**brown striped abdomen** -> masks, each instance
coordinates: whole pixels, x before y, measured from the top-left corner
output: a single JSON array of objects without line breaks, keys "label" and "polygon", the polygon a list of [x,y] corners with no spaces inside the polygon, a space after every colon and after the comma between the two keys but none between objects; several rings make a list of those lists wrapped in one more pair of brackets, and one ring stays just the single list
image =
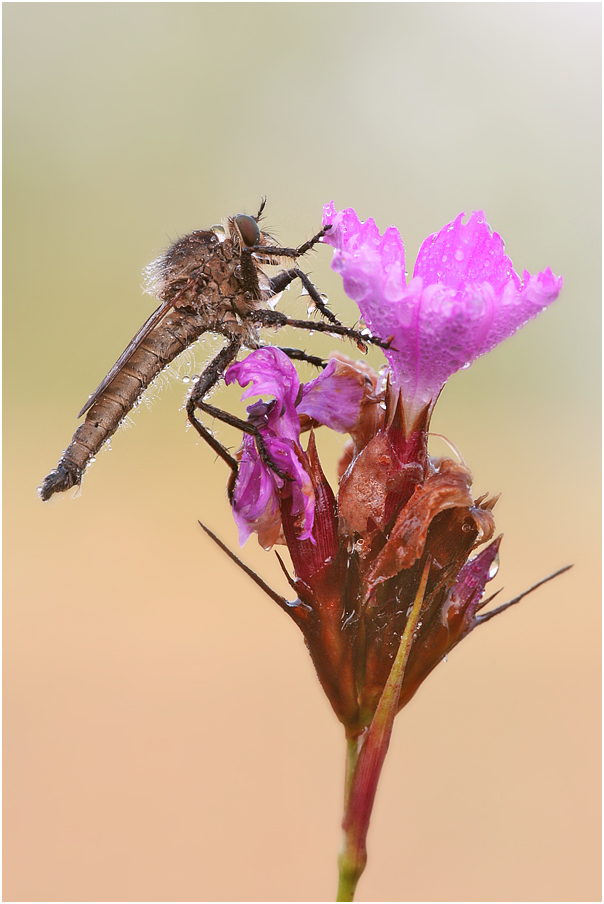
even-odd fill
[{"label": "brown striped abdomen", "polygon": [[44,480],[39,489],[39,496],[46,502],[54,493],[64,491],[80,483],[86,466],[117,429],[122,420],[133,408],[146,389],[165,367],[194,342],[208,329],[207,319],[201,315],[174,310],[170,313],[143,341],[87,413],[85,421],[78,427],[69,446],[65,451],[57,466]]}]

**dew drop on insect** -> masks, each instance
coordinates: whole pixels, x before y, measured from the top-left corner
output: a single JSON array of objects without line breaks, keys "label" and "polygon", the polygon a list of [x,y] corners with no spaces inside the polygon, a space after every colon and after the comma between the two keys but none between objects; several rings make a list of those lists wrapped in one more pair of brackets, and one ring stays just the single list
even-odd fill
[{"label": "dew drop on insect", "polygon": [[89,460],[90,465],[96,461],[96,456],[92,456]]},{"label": "dew drop on insect", "polygon": [[498,552],[494,559],[489,568],[488,573],[487,580],[492,580],[497,574],[499,570],[500,564],[500,558]]},{"label": "dew drop on insect", "polygon": [[216,224],[210,227],[211,230],[216,236],[221,243],[225,241],[226,235],[226,230],[222,224]]},{"label": "dew drop on insect", "polygon": [[443,658],[443,660],[445,663],[448,662],[448,657],[446,654]]},{"label": "dew drop on insect", "polygon": [[386,410],[387,406],[385,401],[381,401],[379,404],[380,408],[384,410]]},{"label": "dew drop on insect", "polygon": [[190,377],[187,375],[186,375],[182,377],[182,381],[184,384],[188,384],[190,381]]}]

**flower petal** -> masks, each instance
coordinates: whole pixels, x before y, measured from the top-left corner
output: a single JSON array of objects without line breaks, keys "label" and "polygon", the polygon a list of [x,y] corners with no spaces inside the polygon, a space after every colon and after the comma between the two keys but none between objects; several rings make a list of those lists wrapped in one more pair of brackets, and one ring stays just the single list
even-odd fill
[{"label": "flower petal", "polygon": [[300,423],[295,405],[299,392],[299,380],[296,370],[284,353],[277,348],[267,347],[253,352],[245,359],[232,365],[225,374],[227,384],[237,381],[242,386],[252,385],[243,393],[242,398],[258,395],[273,395],[276,402],[267,405],[257,402],[248,407],[250,418],[262,434],[270,460],[292,479],[285,481],[260,458],[254,438],[248,435],[244,436],[242,457],[233,497],[233,513],[239,529],[241,546],[245,543],[252,532],[257,532],[263,545],[271,546],[281,534],[281,503],[284,497],[292,497],[291,512],[298,519],[300,539],[310,539],[313,525],[315,501],[312,482],[300,458]]},{"label": "flower petal", "polygon": [[392,369],[394,383],[402,392],[407,415],[411,418],[435,398],[450,375],[493,348],[551,303],[560,292],[563,282],[548,270],[535,276],[524,272],[522,280],[514,271],[499,235],[491,233],[482,212],[473,213],[466,224],[462,223],[463,215],[424,242],[418,256],[413,278],[407,287],[404,277],[404,249],[397,230],[390,226],[382,238],[373,220],[361,223],[352,209],[336,212],[333,202],[324,208],[323,222],[332,226],[323,240],[334,247],[333,269],[342,275],[346,292],[359,306],[363,318],[374,333],[386,339],[393,335],[392,348],[384,351]]},{"label": "flower petal", "polygon": [[272,546],[278,539],[281,533],[281,505],[283,498],[292,496],[291,512],[296,517],[299,528],[298,539],[310,539],[314,520],[315,498],[311,479],[299,457],[296,447],[291,441],[269,433],[263,434],[270,459],[292,477],[290,481],[282,479],[261,460],[253,437],[246,435],[243,441],[243,450],[232,502],[233,514],[239,530],[240,546],[244,545],[252,532],[258,533],[261,544],[266,547]]},{"label": "flower petal", "polygon": [[246,435],[243,439],[243,450],[233,498],[232,509],[234,518],[238,528],[240,546],[244,545],[252,532],[279,534],[281,525],[278,490],[272,471],[260,460],[253,436]]},{"label": "flower petal", "polygon": [[319,423],[325,425],[338,432],[345,433],[353,429],[358,419],[361,403],[364,397],[367,379],[365,375],[353,366],[339,359],[332,358],[320,376],[302,386],[302,395],[297,407],[298,416],[305,414]]},{"label": "flower petal", "polygon": [[425,402],[427,391],[437,391],[451,374],[492,349],[547,307],[558,295],[562,287],[562,278],[555,278],[550,269],[533,277],[525,270],[522,281],[514,270],[510,258],[505,254],[503,241],[497,233],[491,233],[483,212],[473,212],[466,224],[462,223],[463,213],[437,234],[430,236],[421,247],[414,270],[414,279],[421,280],[422,289],[419,303],[417,369],[419,391]]},{"label": "flower petal", "polygon": [[298,442],[300,434],[299,420],[296,411],[295,405],[299,391],[300,382],[295,368],[287,356],[279,348],[266,347],[252,352],[245,359],[230,366],[225,373],[225,383],[229,385],[236,380],[242,387],[252,384],[242,395],[242,399],[257,395],[272,395],[276,402],[268,416],[268,425],[279,435]]}]

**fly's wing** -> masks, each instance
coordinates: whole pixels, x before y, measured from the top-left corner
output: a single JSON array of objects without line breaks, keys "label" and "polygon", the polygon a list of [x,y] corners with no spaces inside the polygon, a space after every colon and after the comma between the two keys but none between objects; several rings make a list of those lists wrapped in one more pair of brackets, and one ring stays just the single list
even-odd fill
[{"label": "fly's wing", "polygon": [[123,352],[100,384],[90,397],[85,405],[78,414],[78,418],[84,415],[93,405],[125,365],[136,350],[147,336],[162,319],[168,311],[173,305],[174,300],[163,302],[149,318],[137,333]]}]

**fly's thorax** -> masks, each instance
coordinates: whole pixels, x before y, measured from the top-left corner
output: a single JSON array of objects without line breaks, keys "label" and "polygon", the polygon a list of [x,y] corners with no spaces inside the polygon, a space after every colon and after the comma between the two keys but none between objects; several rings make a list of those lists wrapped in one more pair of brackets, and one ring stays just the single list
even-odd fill
[{"label": "fly's thorax", "polygon": [[198,291],[208,280],[209,268],[213,261],[228,261],[235,258],[234,250],[231,242],[222,238],[213,230],[198,230],[178,240],[153,262],[146,267],[144,273],[147,291],[161,301],[170,301],[181,293],[180,297],[188,292],[187,285]]},{"label": "fly's thorax", "polygon": [[[234,219],[228,220],[223,234],[217,229],[196,231],[180,239],[145,270],[147,290],[161,301],[172,302],[175,311],[194,313],[202,318],[208,331],[241,337],[245,343],[257,340],[257,329],[244,322],[252,311],[264,308],[273,294],[268,277],[264,273],[256,256],[242,251],[243,243]],[[269,244],[268,237],[260,233],[259,244]]]}]

